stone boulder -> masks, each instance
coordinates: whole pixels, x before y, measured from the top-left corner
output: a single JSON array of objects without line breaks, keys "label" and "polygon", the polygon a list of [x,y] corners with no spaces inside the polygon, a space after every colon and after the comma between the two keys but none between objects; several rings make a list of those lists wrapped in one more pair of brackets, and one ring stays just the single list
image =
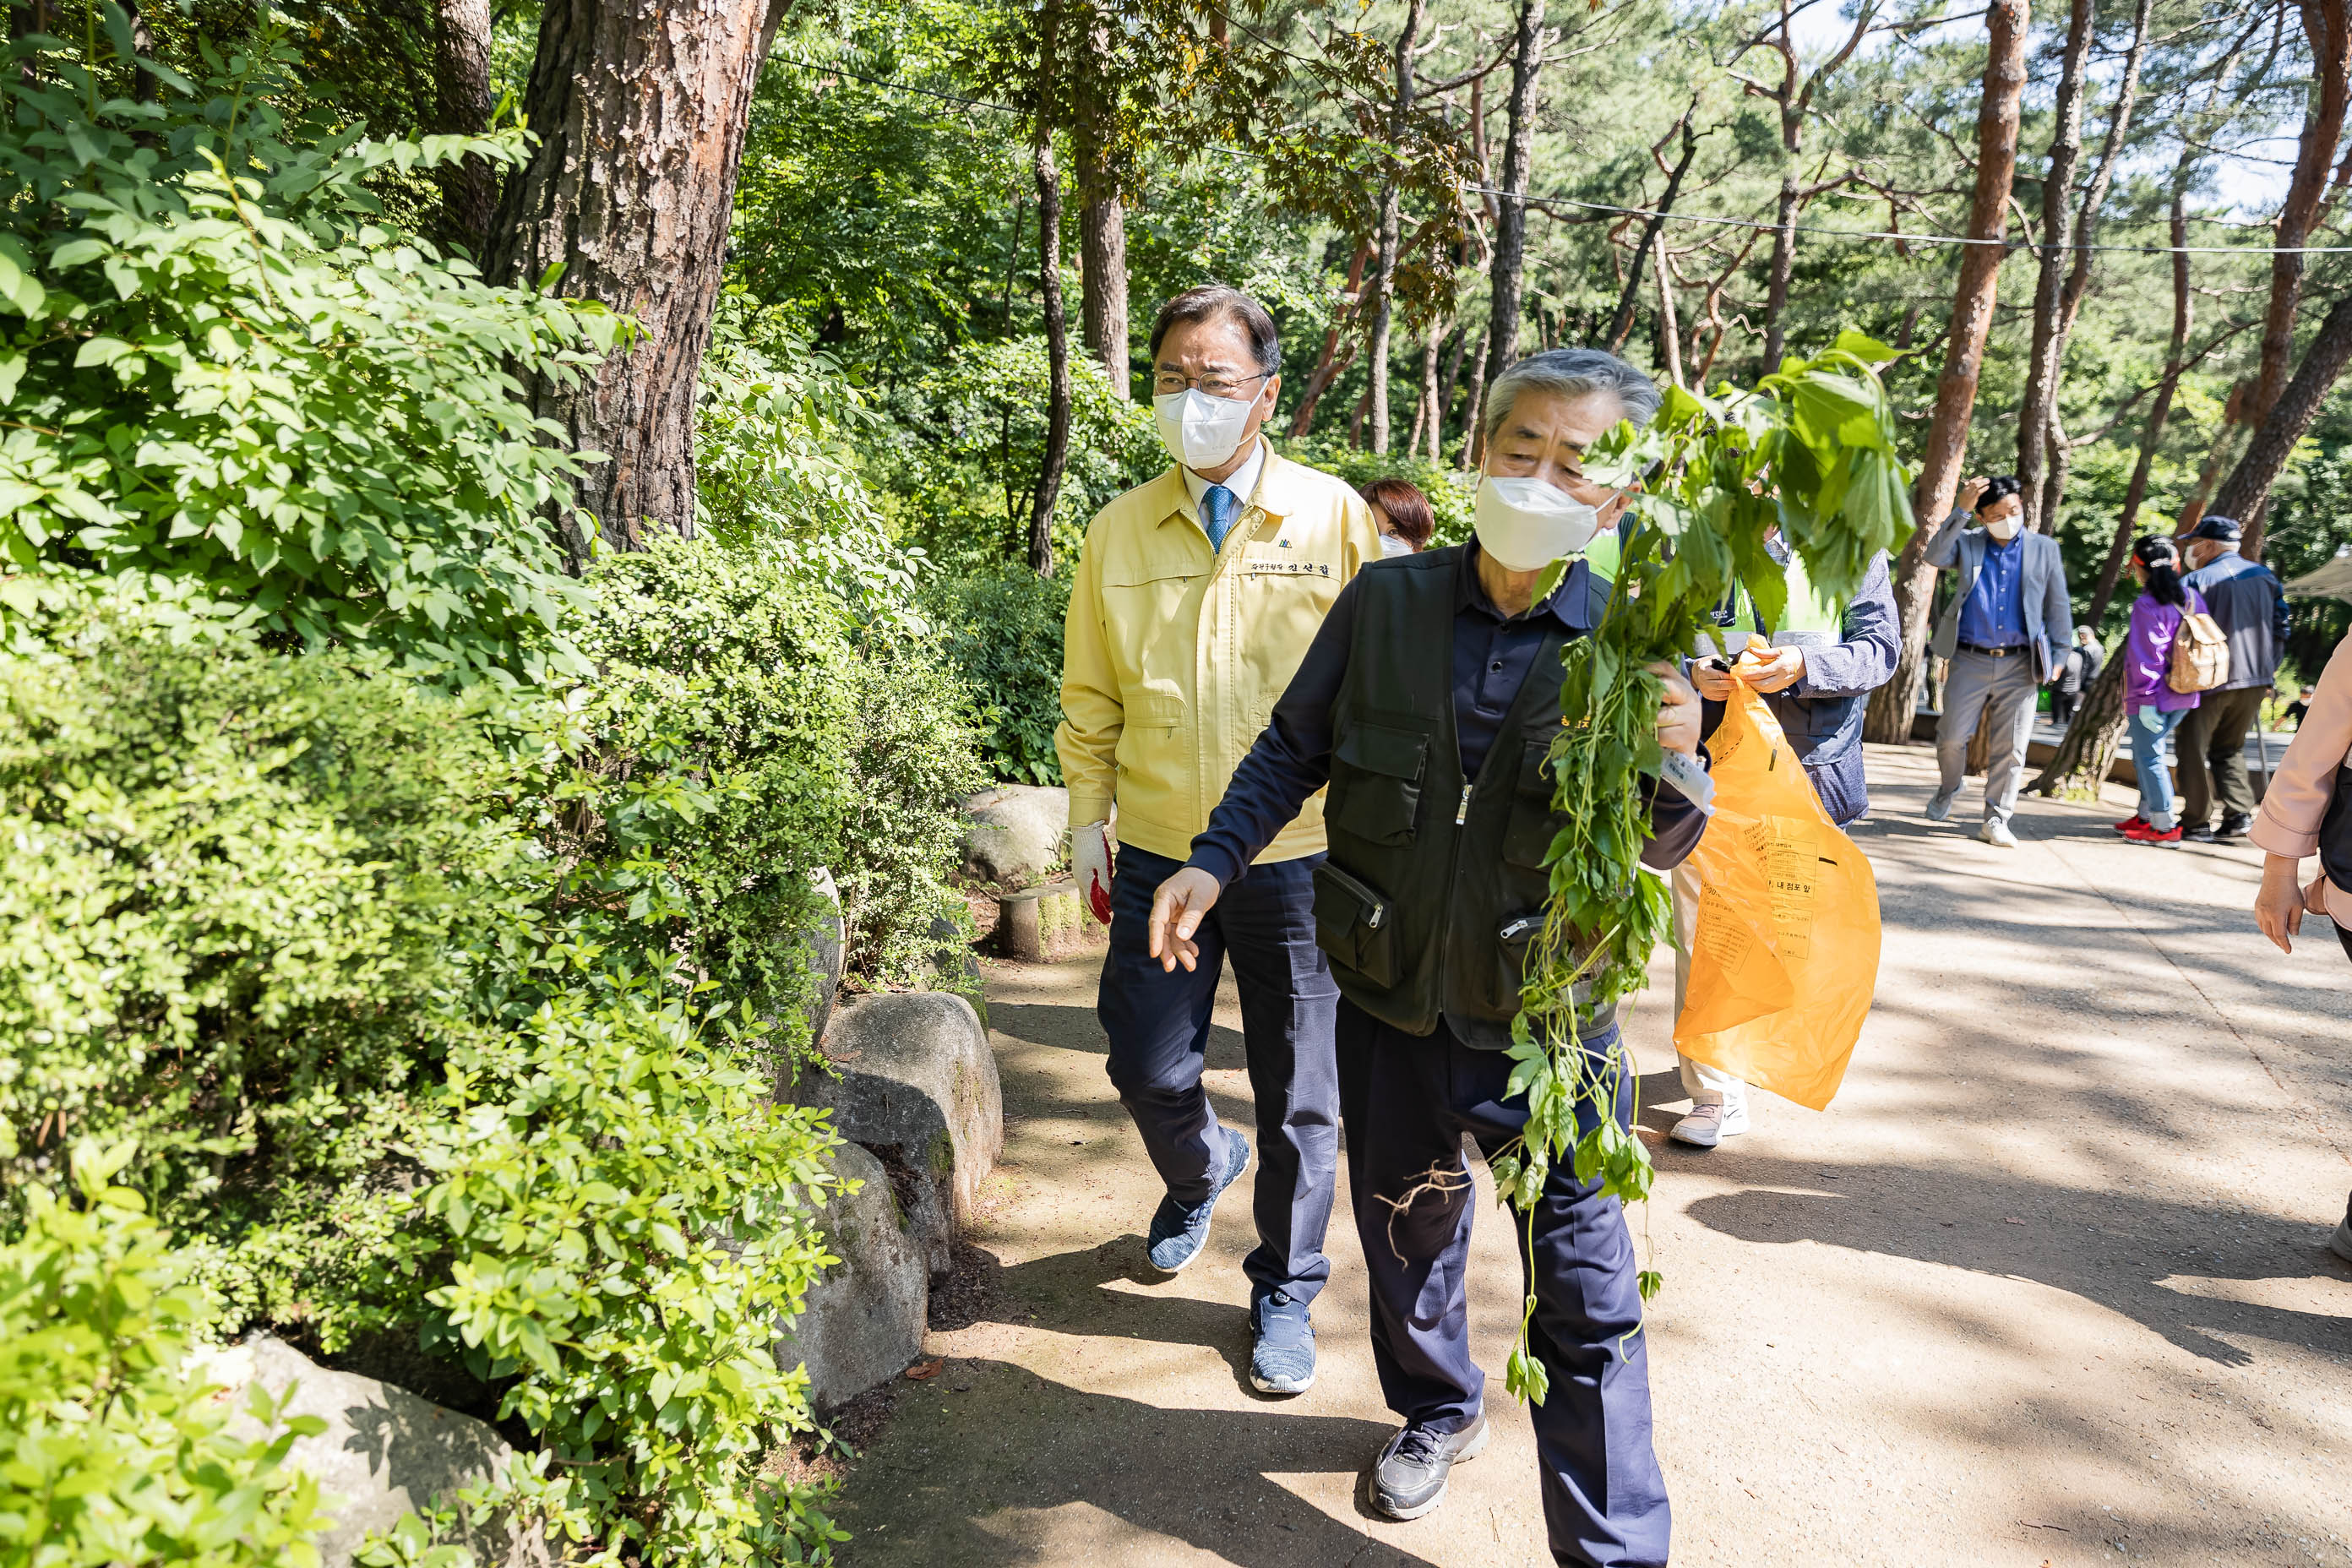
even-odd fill
[{"label": "stone boulder", "polygon": [[1052,868],[1066,859],[1070,824],[1067,790],[1058,787],[1003,784],[977,793],[962,802],[961,810],[967,824],[963,838],[963,871],[967,878],[1009,889],[1026,888],[1042,881]]},{"label": "stone boulder", "polygon": [[[317,1542],[325,1568],[348,1568],[368,1534],[389,1531],[407,1511],[424,1510],[436,1500],[454,1507],[458,1491],[488,1481],[515,1452],[489,1426],[369,1377],[322,1367],[272,1336],[257,1334],[236,1345],[207,1354],[200,1370],[228,1391],[218,1396],[243,1411],[247,1388],[257,1383],[277,1397],[291,1384],[299,1385],[287,1415],[318,1416],[327,1424],[324,1433],[294,1440],[286,1464],[314,1478],[328,1501],[333,1523]],[[545,1568],[551,1560],[546,1541],[535,1531],[512,1532],[495,1521],[478,1528],[460,1523],[460,1539],[484,1568]],[[237,1423],[251,1427],[251,1416],[239,1414]]]},{"label": "stone boulder", "polygon": [[827,1412],[897,1375],[921,1352],[928,1310],[929,1264],[895,1198],[890,1174],[873,1154],[854,1142],[843,1144],[835,1156],[835,1173],[863,1184],[856,1193],[836,1190],[818,1217],[828,1250],[839,1259],[808,1292],[801,1313],[785,1322],[773,1352],[779,1366],[806,1363],[813,1407]]},{"label": "stone boulder", "polygon": [[953,1235],[974,1219],[981,1183],[1003,1151],[1002,1089],[992,1048],[979,1017],[965,998],[939,991],[881,994],[846,1002],[836,1012],[824,1047],[833,1071],[796,1063],[778,1092],[788,1102],[830,1110],[841,1136],[869,1150],[890,1171],[908,1227],[934,1278],[950,1268]]}]

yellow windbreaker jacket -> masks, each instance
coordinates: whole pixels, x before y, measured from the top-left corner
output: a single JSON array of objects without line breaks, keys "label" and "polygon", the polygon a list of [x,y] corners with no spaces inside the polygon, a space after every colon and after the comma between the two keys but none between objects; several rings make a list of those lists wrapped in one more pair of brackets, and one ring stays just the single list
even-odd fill
[{"label": "yellow windbreaker jacket", "polygon": [[[1104,818],[1116,799],[1118,840],[1181,861],[1222,795],[1234,769],[1261,732],[1343,584],[1382,551],[1366,503],[1340,479],[1269,451],[1256,487],[1219,552],[1213,552],[1177,468],[1113,500],[1091,522],[1072,588],[1056,744],[1075,826]],[[1280,862],[1326,849],[1320,793],[1259,858]]]}]

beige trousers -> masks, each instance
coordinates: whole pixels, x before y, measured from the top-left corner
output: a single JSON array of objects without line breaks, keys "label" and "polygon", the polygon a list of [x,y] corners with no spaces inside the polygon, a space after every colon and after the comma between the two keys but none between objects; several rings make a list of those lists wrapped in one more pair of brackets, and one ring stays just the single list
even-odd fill
[{"label": "beige trousers", "polygon": [[[1695,860],[1687,859],[1671,870],[1669,880],[1673,904],[1675,951],[1675,1013],[1678,1020],[1685,1002],[1701,890],[1701,883]],[[1681,1080],[1694,1105],[1720,1105],[1730,1110],[1744,1108],[1746,1085],[1736,1077],[1717,1068],[1677,1053]]]}]

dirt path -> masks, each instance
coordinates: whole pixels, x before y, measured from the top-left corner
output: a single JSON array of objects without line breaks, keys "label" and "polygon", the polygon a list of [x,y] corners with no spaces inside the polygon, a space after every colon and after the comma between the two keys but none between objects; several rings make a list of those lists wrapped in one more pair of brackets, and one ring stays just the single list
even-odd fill
[{"label": "dirt path", "polygon": [[[1822,1115],[1759,1096],[1757,1131],[1705,1157],[1660,1147],[1661,1180],[1643,1226],[1667,1283],[1651,1315],[1659,1446],[1675,1505],[1677,1562],[1695,1564],[2352,1563],[2352,1272],[2322,1245],[2352,1185],[2352,975],[2324,921],[2284,961],[2251,926],[2259,855],[2243,847],[2160,850],[2122,845],[2105,825],[2127,812],[2028,803],[2011,853],[1920,818],[1933,768],[1921,752],[1873,754],[1876,819],[1856,832],[1879,870],[1887,940],[1876,1008],[1839,1103]],[[1516,1262],[1483,1177],[1471,1301],[1498,1440],[1457,1473],[1444,1509],[1407,1526],[1375,1520],[1360,1506],[1359,1476],[1391,1428],[1365,1348],[1362,1264],[1351,1229],[1334,1219],[1334,1279],[1318,1306],[1322,1380],[1300,1399],[1267,1401],[1247,1389],[1247,1199],[1221,1206],[1211,1256],[1171,1284],[1144,1268],[1139,1234],[1159,1193],[1104,1074],[1091,960],[994,971],[990,993],[1009,1128],[982,1246],[996,1276],[975,1321],[931,1334],[944,1375],[912,1385],[849,1479],[844,1510],[853,1564],[1546,1564],[1528,1424],[1499,1386],[1515,1305]],[[1670,1126],[1679,1100],[1661,1000],[1633,1017],[1648,1127]],[[1228,994],[1211,1056],[1219,1115],[1250,1124],[1237,1023]]]}]

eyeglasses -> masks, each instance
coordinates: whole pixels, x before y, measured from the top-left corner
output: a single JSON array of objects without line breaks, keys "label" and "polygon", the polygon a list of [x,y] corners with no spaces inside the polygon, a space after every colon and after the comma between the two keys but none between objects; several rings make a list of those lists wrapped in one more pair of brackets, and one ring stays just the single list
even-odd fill
[{"label": "eyeglasses", "polygon": [[1174,395],[1192,387],[1213,397],[1233,399],[1242,395],[1251,383],[1266,380],[1271,372],[1235,379],[1214,376],[1190,377],[1177,372],[1160,371],[1155,375],[1154,387],[1156,395]]}]

